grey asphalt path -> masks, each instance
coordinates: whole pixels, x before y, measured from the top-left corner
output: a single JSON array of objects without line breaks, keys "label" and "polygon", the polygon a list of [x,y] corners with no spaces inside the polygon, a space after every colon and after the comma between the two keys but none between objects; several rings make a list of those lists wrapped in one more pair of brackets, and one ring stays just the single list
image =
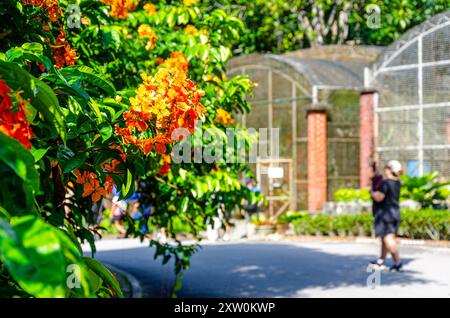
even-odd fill
[{"label": "grey asphalt path", "polygon": [[[367,272],[367,263],[377,255],[379,248],[378,244],[349,242],[240,242],[236,243],[206,243],[192,259],[192,267],[185,273],[182,290],[178,293],[179,297],[441,297],[450,298],[450,248],[399,246],[405,267],[402,273],[381,272],[379,276],[371,271]],[[142,283],[143,297],[165,297],[169,291],[173,277],[171,264],[161,266],[161,260],[153,260],[154,250],[131,240],[99,242],[97,258],[102,261],[107,262],[134,275]]]}]

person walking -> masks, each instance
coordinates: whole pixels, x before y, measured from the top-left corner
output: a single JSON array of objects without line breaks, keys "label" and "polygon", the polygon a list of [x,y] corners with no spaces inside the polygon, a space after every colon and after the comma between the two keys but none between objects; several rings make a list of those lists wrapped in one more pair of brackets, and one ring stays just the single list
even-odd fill
[{"label": "person walking", "polygon": [[124,221],[127,208],[127,202],[123,200],[119,200],[120,195],[120,191],[114,186],[114,187],[112,191],[113,196],[111,209],[111,213],[112,221],[115,227],[119,233],[119,236],[116,238],[125,238],[127,234],[125,233],[127,232],[124,226],[123,225],[123,221]]},{"label": "person walking", "polygon": [[386,269],[385,262],[388,252],[393,256],[394,263],[389,269],[392,271],[401,271],[402,265],[396,241],[396,235],[399,228],[401,217],[399,202],[401,184],[399,178],[402,171],[402,166],[400,162],[396,160],[390,160],[386,165],[384,169],[385,177],[380,187],[372,187],[371,192],[371,196],[373,200],[373,210],[375,235],[381,239],[381,253],[379,258],[371,263],[374,267],[381,270]]}]

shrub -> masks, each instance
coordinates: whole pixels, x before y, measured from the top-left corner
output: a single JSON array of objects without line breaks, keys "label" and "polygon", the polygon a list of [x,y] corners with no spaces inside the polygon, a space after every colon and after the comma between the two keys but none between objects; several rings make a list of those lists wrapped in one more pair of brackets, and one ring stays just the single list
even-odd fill
[{"label": "shrub", "polygon": [[450,181],[438,181],[439,177],[438,171],[431,174],[427,173],[419,177],[411,177],[404,174],[401,178],[402,182],[401,195],[401,200],[410,199],[419,202],[423,208],[428,207],[433,207],[435,208],[445,206],[445,200],[448,199],[450,192],[447,186],[450,185]]},{"label": "shrub", "polygon": [[252,223],[256,225],[256,226],[273,225],[273,223],[269,217],[268,217],[263,213],[257,213],[253,215],[252,214],[251,219]]},{"label": "shrub", "polygon": [[[362,214],[352,215],[347,214],[336,216],[322,214],[306,215],[291,222],[294,226],[295,232],[300,235],[315,235],[319,233],[322,235],[361,235],[370,236],[373,231],[373,218],[371,213],[360,213]],[[423,209],[419,210],[402,210],[402,219],[399,231],[399,236],[414,239],[441,240],[450,240],[450,212],[445,210]]]},{"label": "shrub", "polygon": [[446,210],[423,209],[421,210],[408,210],[402,211],[402,220],[400,228],[400,232],[403,236],[415,239],[449,240],[450,240],[450,212]]},{"label": "shrub", "polygon": [[343,188],[334,192],[334,200],[337,201],[343,202],[364,201],[370,201],[370,194],[368,190],[366,189],[357,189],[347,188]]},{"label": "shrub", "polygon": [[281,215],[277,220],[277,224],[293,223],[293,222],[302,218],[309,215],[308,214],[307,212],[301,212],[289,211],[284,214]]}]

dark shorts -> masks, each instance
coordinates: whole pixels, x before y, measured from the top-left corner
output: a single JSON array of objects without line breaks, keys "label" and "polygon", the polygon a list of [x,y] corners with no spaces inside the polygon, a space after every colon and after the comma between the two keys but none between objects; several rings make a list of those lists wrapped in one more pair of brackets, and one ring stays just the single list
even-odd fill
[{"label": "dark shorts", "polygon": [[389,234],[397,234],[399,227],[400,223],[399,221],[391,222],[388,223],[383,221],[379,221],[381,222],[375,222],[375,236],[378,237],[383,237]]},{"label": "dark shorts", "polygon": [[113,215],[111,218],[112,222],[119,221],[120,221],[124,220],[125,216],[125,214],[123,213],[121,213],[117,215]]},{"label": "dark shorts", "polygon": [[400,215],[399,211],[385,211],[379,206],[375,205],[373,210],[375,237],[383,237],[389,234],[397,234],[400,224]]}]

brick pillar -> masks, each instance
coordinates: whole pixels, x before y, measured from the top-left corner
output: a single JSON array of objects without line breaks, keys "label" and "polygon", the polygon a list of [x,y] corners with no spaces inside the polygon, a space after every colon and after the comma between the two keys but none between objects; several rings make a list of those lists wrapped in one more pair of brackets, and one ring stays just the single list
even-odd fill
[{"label": "brick pillar", "polygon": [[320,109],[316,104],[315,108],[309,109],[307,115],[307,165],[308,187],[308,210],[313,211],[321,210],[323,204],[327,199],[327,117],[325,109]]},{"label": "brick pillar", "polygon": [[360,188],[368,188],[371,184],[370,178],[371,174],[370,162],[375,159],[375,146],[374,135],[375,131],[374,122],[375,117],[374,112],[375,105],[377,96],[375,91],[367,91],[361,93],[360,98]]}]

